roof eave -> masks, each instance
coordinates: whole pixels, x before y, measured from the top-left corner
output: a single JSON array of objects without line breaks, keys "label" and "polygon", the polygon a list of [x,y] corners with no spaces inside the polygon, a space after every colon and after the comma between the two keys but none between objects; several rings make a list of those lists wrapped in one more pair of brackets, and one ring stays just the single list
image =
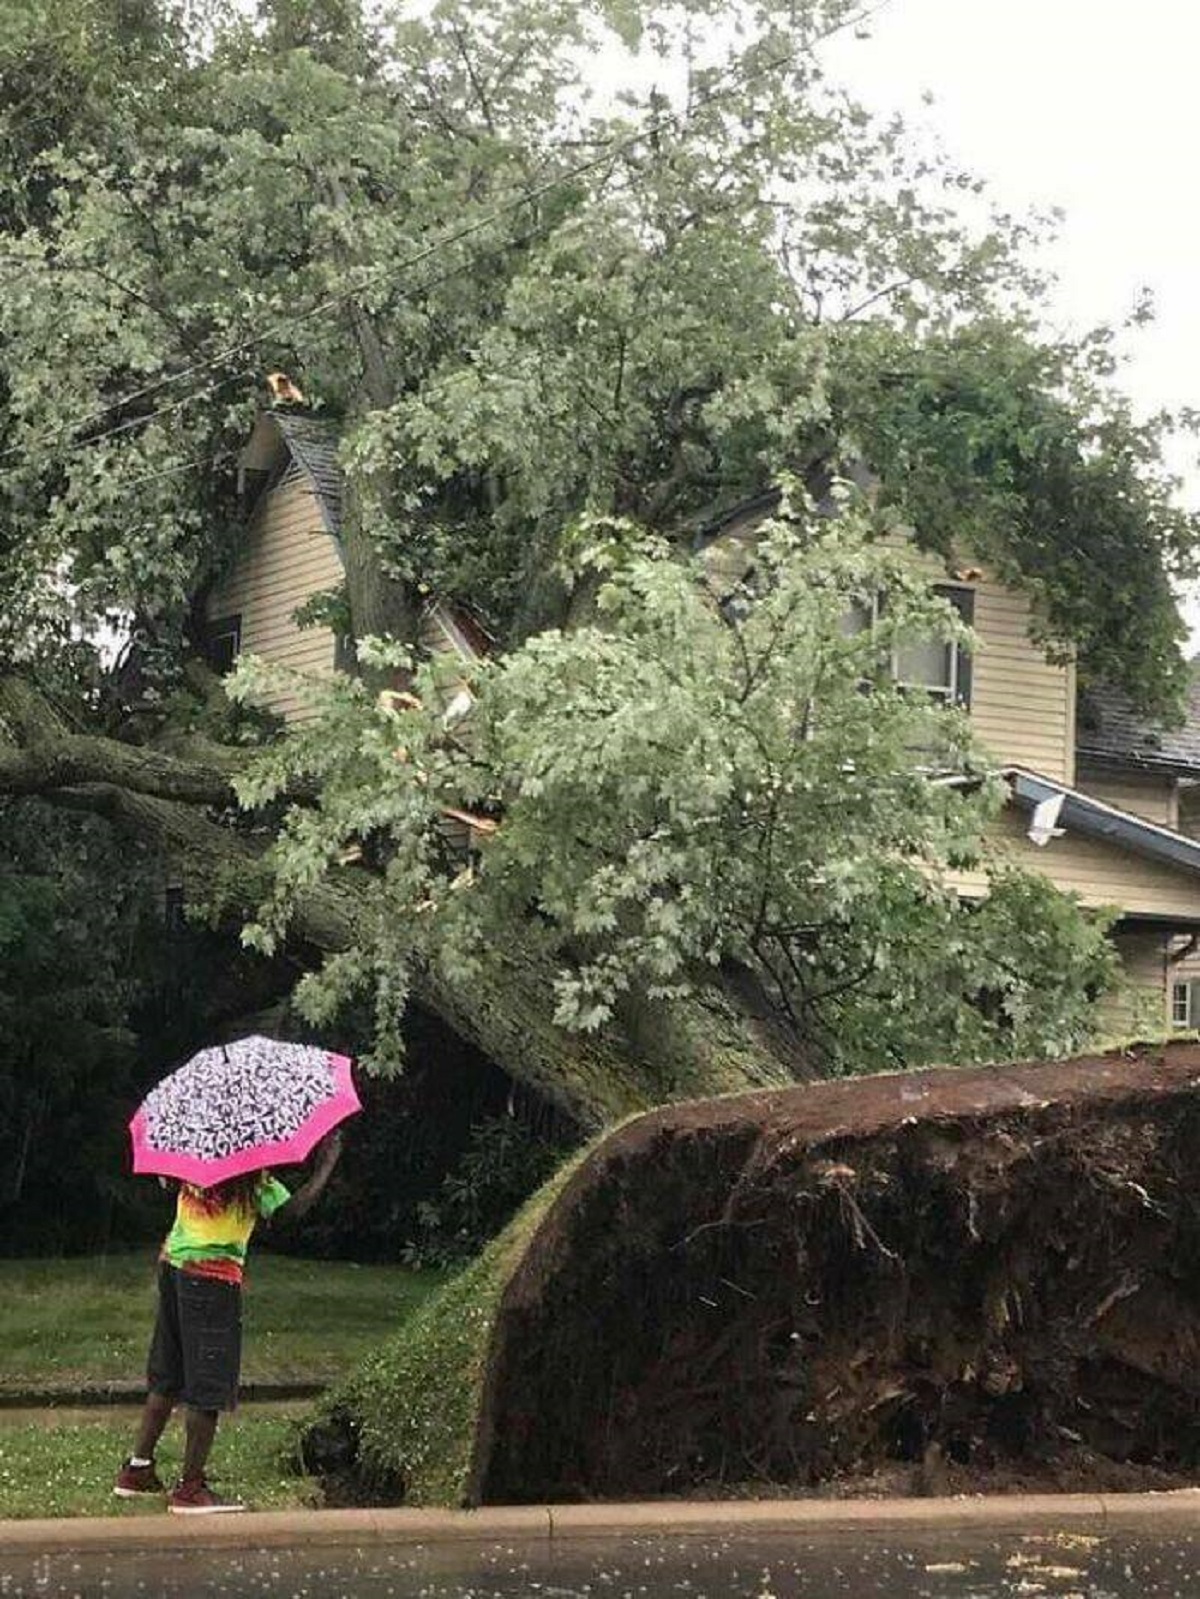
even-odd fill
[{"label": "roof eave", "polygon": [[1200,841],[1160,826],[1022,768],[1006,767],[1002,772],[1018,801],[1032,809],[1047,800],[1062,795],[1061,822],[1077,832],[1126,849],[1147,858],[1200,876]]}]

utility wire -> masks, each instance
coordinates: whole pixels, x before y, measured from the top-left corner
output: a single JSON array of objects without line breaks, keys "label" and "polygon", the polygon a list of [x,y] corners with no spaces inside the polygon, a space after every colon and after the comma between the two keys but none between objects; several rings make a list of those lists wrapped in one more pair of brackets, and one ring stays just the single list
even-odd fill
[{"label": "utility wire", "polygon": [[[104,433],[82,442],[89,449],[125,432],[144,428],[161,417],[169,415],[250,373],[252,369],[245,367],[216,380],[151,413],[127,420]],[[415,292],[419,295],[461,274],[482,260],[502,257],[513,249],[533,241],[545,230],[540,226],[509,240],[469,262],[460,262],[446,271],[427,278],[415,286]],[[163,477],[175,475],[193,467],[218,464],[223,460],[231,458],[235,452],[224,451],[213,457],[200,456],[176,466],[122,481],[122,490],[128,490]]]},{"label": "utility wire", "polygon": [[[246,366],[213,382],[152,413],[127,420],[104,433],[83,441],[88,449],[113,437],[136,428],[144,428],[161,417],[172,413],[250,373],[252,369]],[[516,249],[534,241],[545,232],[545,223],[509,239],[468,261],[460,261],[445,271],[426,278],[414,286],[414,298],[419,296],[490,259],[500,259]],[[225,450],[212,457],[200,456],[172,467],[130,479],[122,479],[121,487],[126,490],[200,466],[215,466],[226,460],[235,458],[236,452]],[[633,181],[623,186],[624,193],[635,186]],[[727,211],[734,207],[732,202],[723,209]]]},{"label": "utility wire", "polygon": [[[683,114],[669,110],[626,135],[607,143],[601,153],[523,191],[476,220],[433,240],[396,264],[374,270],[351,286],[178,372],[131,391],[24,445],[0,452],[0,464],[65,435],[69,438],[114,411],[220,365],[238,355],[284,335],[291,329],[340,307],[381,282],[396,278],[444,250],[481,232],[506,216],[611,163],[618,155],[653,137],[670,125],[681,126]],[[859,26],[892,2],[879,0],[806,41],[749,69],[742,62],[721,75],[686,110],[689,115],[788,65],[846,27]],[[192,392],[170,405],[78,442],[90,446],[143,426],[203,397],[247,369]],[[528,240],[505,241],[504,252]],[[719,87],[720,77],[731,80]]]},{"label": "utility wire", "polygon": [[236,458],[237,452],[228,449],[217,453],[215,456],[202,455],[150,473],[144,474],[129,480],[122,479],[120,486],[123,492],[146,484],[177,475],[198,467],[213,467]]}]

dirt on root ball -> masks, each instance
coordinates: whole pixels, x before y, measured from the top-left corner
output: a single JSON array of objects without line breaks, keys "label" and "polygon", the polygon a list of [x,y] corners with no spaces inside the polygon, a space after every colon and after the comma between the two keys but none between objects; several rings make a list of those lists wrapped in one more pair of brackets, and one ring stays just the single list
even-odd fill
[{"label": "dirt on root ball", "polygon": [[875,1078],[663,1109],[612,1136],[583,1166],[544,1223],[500,1306],[476,1454],[474,1497],[489,1501],[739,1492],[888,1493],[1172,1487],[1200,1480],[1200,1049],[1178,1047],[1036,1067]]}]

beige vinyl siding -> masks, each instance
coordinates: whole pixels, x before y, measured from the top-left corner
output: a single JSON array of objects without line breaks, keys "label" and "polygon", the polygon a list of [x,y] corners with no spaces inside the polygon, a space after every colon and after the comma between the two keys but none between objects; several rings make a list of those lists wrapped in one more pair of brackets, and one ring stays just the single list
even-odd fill
[{"label": "beige vinyl siding", "polygon": [[1177,801],[1179,812],[1178,829],[1189,837],[1200,837],[1200,784],[1188,778],[1182,781],[1178,790]]},{"label": "beige vinyl siding", "polygon": [[[977,738],[1000,765],[1018,765],[1071,787],[1074,783],[1074,737],[1075,672],[1073,665],[1052,664],[1030,638],[1031,608],[1026,596],[984,574],[970,582],[956,579],[941,560],[908,546],[914,559],[933,584],[951,584],[971,591],[974,597],[972,675],[970,717]],[[956,571],[974,570],[970,556],[950,563]],[[892,548],[906,548],[903,541],[895,537],[888,541]]]},{"label": "beige vinyl siding", "polygon": [[1176,828],[1179,822],[1178,791],[1174,779],[1148,774],[1115,775],[1081,766],[1076,785],[1081,791],[1117,808],[1164,826]]},{"label": "beige vinyl siding", "polygon": [[[265,496],[246,533],[245,542],[231,569],[214,589],[207,605],[210,618],[241,614],[241,653],[258,655],[269,661],[317,677],[334,671],[334,634],[326,628],[299,628],[292,617],[313,594],[339,586],[344,576],[333,538],[325,529],[313,491],[304,479],[290,478]],[[303,692],[279,691],[264,697],[269,708],[291,720],[303,720],[312,714]]]},{"label": "beige vinyl siding", "polygon": [[1166,970],[1166,985],[1169,999],[1171,985],[1176,982],[1193,981],[1200,981],[1200,951],[1189,949],[1191,934],[1177,934],[1170,938],[1168,952],[1165,958]]},{"label": "beige vinyl siding", "polygon": [[[1000,765],[1018,765],[1070,786],[1074,784],[1075,674],[1073,665],[1052,664],[1028,636],[1032,610],[1026,596],[985,575],[968,582],[955,578],[942,560],[918,549],[900,533],[883,541],[889,549],[907,554],[933,584],[952,584],[973,592],[976,645],[972,661],[971,720],[979,740]],[[710,579],[718,589],[726,589],[742,577],[752,556],[757,523],[753,517],[734,524],[706,549],[704,558]],[[971,565],[969,556],[950,565],[965,572]]]},{"label": "beige vinyl siding", "polygon": [[1073,715],[1075,675],[1073,666],[1050,663],[1028,637],[1031,610],[1025,597],[986,578],[972,585],[975,594],[974,625],[977,641],[974,657],[970,717],[980,742],[1001,765],[1018,765],[1070,786],[1074,783]]},{"label": "beige vinyl siding", "polygon": [[1099,1032],[1107,1039],[1126,1038],[1146,1033],[1160,1033],[1168,1022],[1169,972],[1167,957],[1168,939],[1162,932],[1118,930],[1112,938],[1121,962],[1122,981],[1116,990],[1102,997],[1097,1007]]},{"label": "beige vinyl siding", "polygon": [[[1125,913],[1200,916],[1200,879],[1153,863],[1107,843],[1069,834],[1040,849],[1025,837],[1028,814],[1014,804],[989,827],[989,840],[1000,858],[1042,874],[1059,888],[1077,895],[1085,906],[1096,908],[1116,906]],[[1169,1025],[1170,984],[1175,978],[1167,960],[1169,935],[1159,930],[1118,927],[1112,936],[1121,964],[1121,980],[1116,990],[1102,997],[1097,1006],[1096,1037],[1107,1041],[1139,1035],[1158,1035]],[[964,897],[986,894],[986,878],[980,873],[958,875],[954,885]],[[1200,954],[1195,954],[1188,975],[1200,978]]]},{"label": "beige vinyl siding", "polygon": [[1168,974],[1170,981],[1200,981],[1200,949],[1190,949],[1191,934],[1177,934],[1171,941],[1171,959],[1169,963]]},{"label": "beige vinyl siding", "polygon": [[977,569],[968,555],[948,564],[895,535],[886,541],[890,548],[906,551],[933,584],[952,584],[972,592],[975,645],[972,657],[970,720],[980,742],[999,765],[1017,765],[1072,787],[1074,780],[1074,741],[1075,671],[1073,665],[1052,664],[1030,638],[1031,608],[1025,595],[984,574],[971,581],[961,581],[952,572]]},{"label": "beige vinyl siding", "polygon": [[[1013,803],[989,827],[989,839],[1001,860],[1041,873],[1062,890],[1075,894],[1088,907],[1114,906],[1130,914],[1200,917],[1200,875],[1154,862],[1116,845],[1069,831],[1043,848],[1033,845],[1027,837],[1028,813]],[[964,874],[955,881],[959,892],[968,895],[986,892],[986,883],[979,874]]]}]

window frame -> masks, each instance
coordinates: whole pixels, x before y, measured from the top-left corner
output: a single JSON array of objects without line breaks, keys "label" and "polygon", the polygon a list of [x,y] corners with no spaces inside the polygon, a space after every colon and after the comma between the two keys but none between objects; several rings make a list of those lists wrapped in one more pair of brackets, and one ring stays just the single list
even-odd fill
[{"label": "window frame", "polygon": [[[973,698],[973,665],[971,653],[963,644],[944,641],[948,665],[948,682],[942,685],[904,681],[899,672],[899,648],[894,646],[890,653],[888,668],[892,682],[904,691],[925,693],[935,703],[970,712]],[[975,589],[972,585],[957,582],[931,584],[931,592],[949,602],[967,627],[973,626],[975,610]],[[874,594],[869,611],[865,605],[854,605],[851,610],[864,617],[864,627],[876,627],[883,613],[883,596]]]},{"label": "window frame", "polygon": [[[1200,985],[1200,979],[1172,979],[1170,1002],[1170,1023],[1172,1031],[1191,1031],[1196,1029],[1197,999],[1197,989]],[[1177,1007],[1181,994],[1184,1002],[1184,1014],[1181,1018],[1177,1013]]]},{"label": "window frame", "polygon": [[[242,613],[234,613],[229,615],[205,620],[202,638],[202,653],[212,669],[220,676],[228,676],[234,669],[242,648]],[[233,647],[227,664],[223,664],[217,648],[218,642],[228,638],[232,639]]]}]

